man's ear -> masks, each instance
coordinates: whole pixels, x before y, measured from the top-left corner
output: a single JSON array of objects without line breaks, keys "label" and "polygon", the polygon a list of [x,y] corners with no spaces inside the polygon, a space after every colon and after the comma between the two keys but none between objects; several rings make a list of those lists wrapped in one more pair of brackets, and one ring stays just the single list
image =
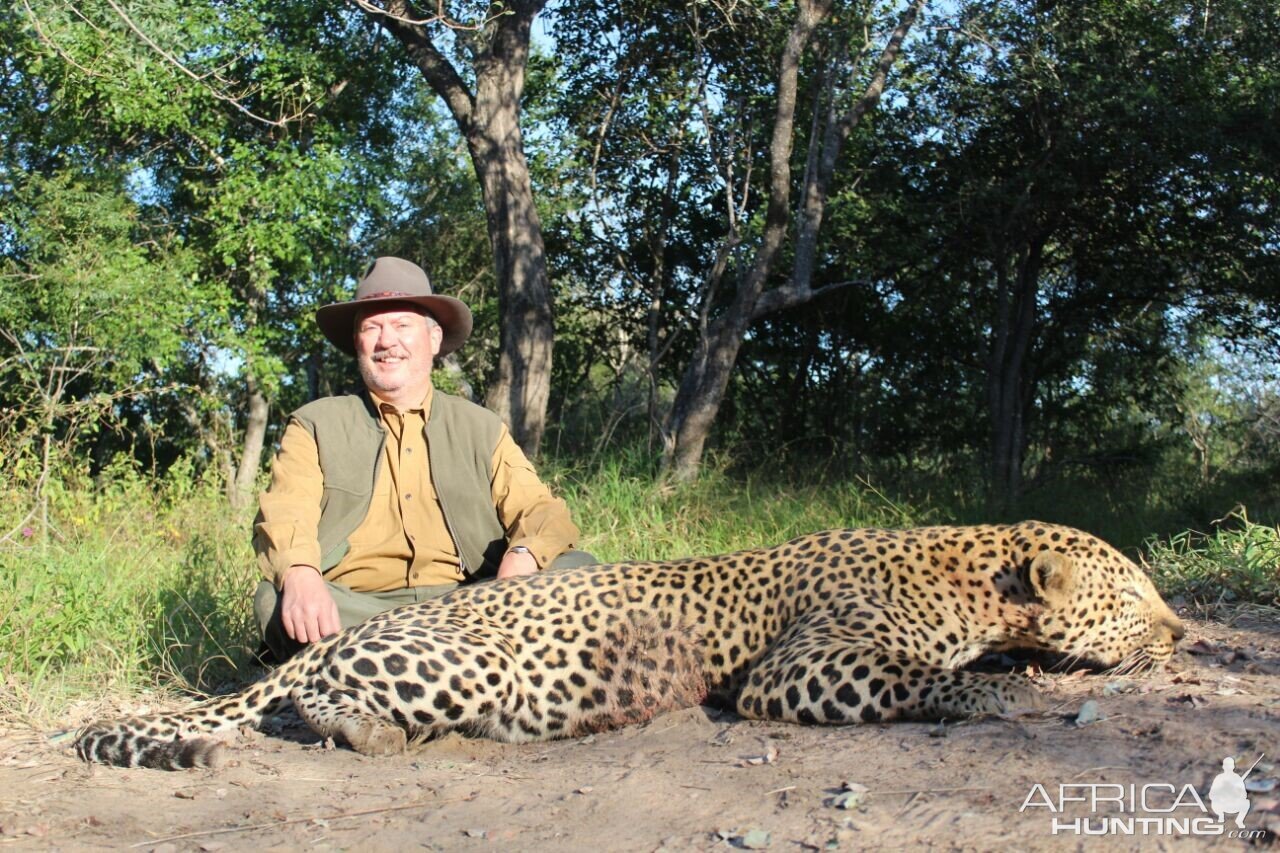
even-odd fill
[{"label": "man's ear", "polygon": [[442,345],[444,332],[442,326],[437,322],[433,321],[429,323],[429,332],[431,343],[431,353],[434,358],[438,356]]},{"label": "man's ear", "polygon": [[1068,600],[1076,582],[1074,561],[1066,555],[1056,551],[1044,551],[1033,559],[1029,571],[1030,583],[1037,597],[1050,604],[1062,603]]}]

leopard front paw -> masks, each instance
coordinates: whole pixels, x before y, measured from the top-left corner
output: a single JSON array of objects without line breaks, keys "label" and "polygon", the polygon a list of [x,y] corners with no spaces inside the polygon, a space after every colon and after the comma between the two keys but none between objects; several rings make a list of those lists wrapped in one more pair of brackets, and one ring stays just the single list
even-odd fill
[{"label": "leopard front paw", "polygon": [[990,714],[1005,714],[1037,710],[1043,707],[1043,700],[1040,693],[1027,678],[1019,675],[994,675],[955,671],[941,681],[925,708],[925,717],[937,719],[952,719]]},{"label": "leopard front paw", "polygon": [[1045,704],[1043,696],[1030,680],[1020,675],[975,675],[973,682],[964,686],[956,698],[965,714],[972,716],[988,714],[1006,714],[1042,710]]}]

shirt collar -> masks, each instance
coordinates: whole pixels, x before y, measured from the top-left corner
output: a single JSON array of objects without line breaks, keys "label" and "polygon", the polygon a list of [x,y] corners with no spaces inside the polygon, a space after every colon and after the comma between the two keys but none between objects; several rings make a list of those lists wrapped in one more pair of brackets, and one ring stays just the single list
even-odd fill
[{"label": "shirt collar", "polygon": [[[424,416],[429,412],[434,389],[433,386],[429,386],[427,391],[421,402],[418,405],[409,407],[407,412],[420,414]],[[396,407],[379,396],[376,392],[369,390],[368,392],[376,410],[383,413],[397,411]]]}]

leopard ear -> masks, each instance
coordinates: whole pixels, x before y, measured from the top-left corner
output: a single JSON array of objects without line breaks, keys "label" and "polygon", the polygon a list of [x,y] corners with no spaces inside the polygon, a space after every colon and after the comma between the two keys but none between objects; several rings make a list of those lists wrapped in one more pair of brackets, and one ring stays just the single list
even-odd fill
[{"label": "leopard ear", "polygon": [[1034,558],[1029,569],[1029,580],[1034,591],[1039,598],[1050,604],[1065,603],[1069,598],[1075,583],[1075,565],[1073,560],[1066,555],[1055,551],[1044,551]]}]

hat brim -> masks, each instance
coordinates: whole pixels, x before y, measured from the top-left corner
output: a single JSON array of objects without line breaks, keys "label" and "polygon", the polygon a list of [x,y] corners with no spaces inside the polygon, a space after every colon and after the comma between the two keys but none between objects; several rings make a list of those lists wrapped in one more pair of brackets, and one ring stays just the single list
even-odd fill
[{"label": "hat brim", "polygon": [[334,345],[349,355],[355,355],[354,336],[354,322],[358,311],[407,303],[420,306],[427,310],[441,327],[444,333],[438,356],[444,356],[458,349],[470,336],[473,326],[473,316],[466,304],[456,298],[436,294],[420,296],[399,296],[358,300],[321,306],[316,313],[316,322],[323,335]]}]

